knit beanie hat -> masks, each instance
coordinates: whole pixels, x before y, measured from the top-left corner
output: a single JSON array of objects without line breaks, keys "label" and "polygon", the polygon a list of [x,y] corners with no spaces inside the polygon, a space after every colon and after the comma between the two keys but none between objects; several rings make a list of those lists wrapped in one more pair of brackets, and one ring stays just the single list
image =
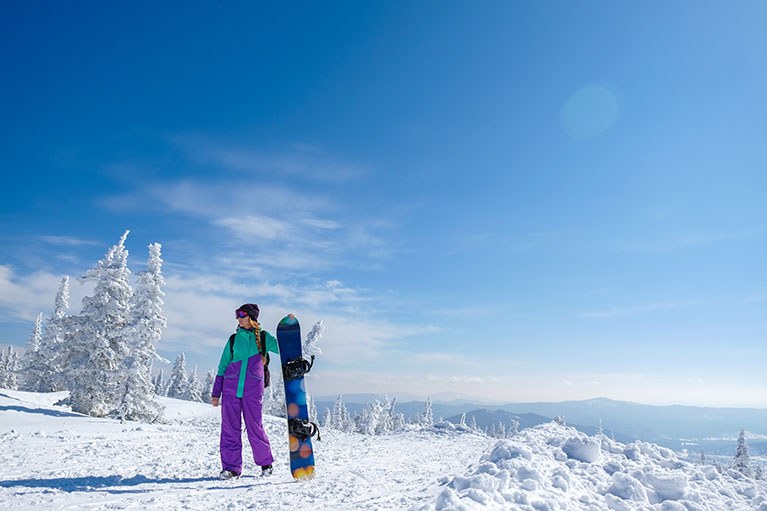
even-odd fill
[{"label": "knit beanie hat", "polygon": [[243,304],[237,309],[246,313],[249,317],[255,321],[259,320],[258,319],[259,313],[259,308],[257,304]]}]

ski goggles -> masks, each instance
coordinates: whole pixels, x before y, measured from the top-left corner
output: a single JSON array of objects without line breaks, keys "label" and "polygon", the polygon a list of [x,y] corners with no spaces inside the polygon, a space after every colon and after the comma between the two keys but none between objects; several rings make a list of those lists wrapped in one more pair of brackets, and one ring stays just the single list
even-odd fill
[{"label": "ski goggles", "polygon": [[236,310],[238,311],[235,311],[236,318],[243,318],[248,316],[249,315],[245,312],[241,310]]}]

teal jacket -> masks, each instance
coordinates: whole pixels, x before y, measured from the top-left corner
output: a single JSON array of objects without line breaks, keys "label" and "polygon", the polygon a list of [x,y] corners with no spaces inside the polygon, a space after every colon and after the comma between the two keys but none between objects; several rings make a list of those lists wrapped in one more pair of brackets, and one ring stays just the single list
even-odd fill
[{"label": "teal jacket", "polygon": [[[241,398],[246,387],[246,377],[249,373],[248,366],[256,366],[250,368],[250,376],[263,379],[263,362],[259,353],[255,332],[238,327],[234,340],[233,350],[231,350],[228,339],[223,350],[219,364],[216,380],[225,386],[230,387],[223,381],[224,377],[233,384],[233,379],[237,377],[236,397]],[[278,344],[276,338],[265,330],[266,350],[275,353],[279,353]],[[220,395],[222,388],[215,389],[220,385],[214,385],[213,395]]]}]

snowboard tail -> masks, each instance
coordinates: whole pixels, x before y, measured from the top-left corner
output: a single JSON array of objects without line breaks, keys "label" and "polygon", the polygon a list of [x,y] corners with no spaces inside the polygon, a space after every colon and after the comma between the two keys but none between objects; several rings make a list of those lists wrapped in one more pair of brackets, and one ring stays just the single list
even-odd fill
[{"label": "snowboard tail", "polygon": [[297,319],[291,314],[281,320],[277,328],[277,337],[283,370],[285,394],[289,436],[290,466],[291,473],[296,480],[308,480],[314,478],[315,462],[311,438],[313,432],[309,424],[306,389],[303,375],[308,371],[295,370],[298,366],[311,368],[311,364],[305,364],[302,355],[300,327]]}]

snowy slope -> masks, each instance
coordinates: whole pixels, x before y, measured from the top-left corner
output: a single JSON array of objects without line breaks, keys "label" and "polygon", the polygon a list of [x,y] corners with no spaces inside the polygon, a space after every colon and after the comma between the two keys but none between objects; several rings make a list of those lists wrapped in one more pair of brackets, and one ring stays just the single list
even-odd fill
[{"label": "snowy slope", "polygon": [[490,439],[473,434],[412,432],[394,436],[371,437],[323,430],[322,442],[316,442],[317,477],[309,483],[295,483],[288,472],[287,431],[284,419],[267,416],[264,421],[276,459],[274,476],[265,480],[254,476],[260,471],[244,449],[244,476],[238,480],[222,482],[215,478],[220,470],[218,450],[219,410],[207,405],[163,398],[169,424],[151,425],[85,417],[52,405],[67,393],[41,394],[0,390],[0,509],[182,509],[203,510],[228,509],[315,509],[319,510],[414,509],[433,501],[440,491],[439,478],[459,472],[493,443]]},{"label": "snowy slope", "polygon": [[564,427],[552,422],[525,430],[510,440],[501,440],[462,475],[450,479],[444,490],[432,504],[424,506],[423,510],[462,510],[510,509],[522,511],[586,510],[647,511],[767,511],[767,482],[748,479],[731,470],[720,475],[712,465],[703,466],[681,461],[673,451],[656,445],[637,441],[629,444],[622,444],[604,437],[588,436],[570,427]]},{"label": "snowy slope", "polygon": [[469,433],[459,433],[443,425],[432,430],[374,437],[325,430],[317,448],[318,477],[307,483],[294,483],[288,472],[285,420],[268,416],[264,421],[276,455],[275,475],[265,480],[254,476],[259,471],[246,451],[244,476],[236,481],[219,481],[216,476],[220,469],[218,454],[219,410],[207,405],[164,398],[169,424],[124,423],[78,415],[52,404],[67,394],[40,394],[0,390],[0,509],[181,509],[204,510],[229,509],[294,509],[339,510],[375,509],[431,511],[505,509],[520,511],[641,511],[767,511],[767,483],[744,478],[734,471],[719,474],[714,467],[690,464],[668,449],[644,442],[622,444],[603,437],[588,436],[572,428],[549,423],[524,430],[511,440],[498,441]]}]

